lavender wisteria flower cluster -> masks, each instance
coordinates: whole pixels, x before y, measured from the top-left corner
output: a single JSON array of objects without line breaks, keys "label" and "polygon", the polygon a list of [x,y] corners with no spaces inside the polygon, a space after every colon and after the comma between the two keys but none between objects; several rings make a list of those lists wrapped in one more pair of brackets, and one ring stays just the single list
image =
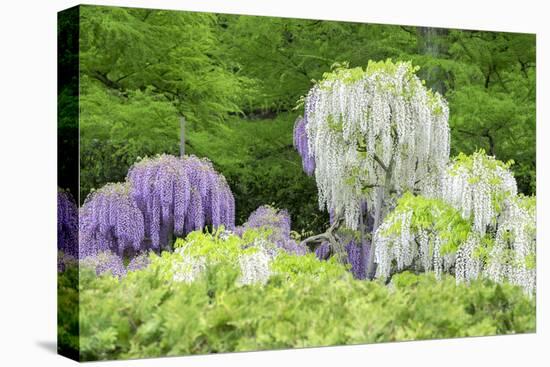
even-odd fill
[{"label": "lavender wisteria flower cluster", "polygon": [[69,255],[74,257],[78,256],[78,208],[71,194],[67,191],[58,188],[57,197],[57,246],[58,250],[63,252],[65,255]]},{"label": "lavender wisteria flower cluster", "polygon": [[96,273],[96,275],[101,275],[107,273],[118,278],[121,278],[125,276],[127,272],[127,270],[124,265],[122,258],[116,254],[108,250],[106,250],[80,260],[80,265],[83,267],[87,267],[93,269]]},{"label": "lavender wisteria flower cluster", "polygon": [[79,227],[80,231],[80,245],[79,258],[84,258],[105,251],[110,251],[122,255],[126,249],[140,250],[144,235],[144,222],[143,215],[130,194],[131,189],[128,183],[113,183],[106,185],[100,189],[93,192],[87,197],[80,211]]},{"label": "lavender wisteria flower cluster", "polygon": [[289,213],[285,210],[279,210],[268,205],[261,206],[251,213],[247,221],[241,226],[236,228],[235,231],[238,235],[242,235],[247,228],[262,228],[270,230],[271,232],[268,237],[268,240],[290,253],[298,255],[304,255],[307,251],[306,247],[297,243],[294,239],[291,238],[291,221]]},{"label": "lavender wisteria flower cluster", "polygon": [[63,262],[58,262],[58,271],[61,272],[65,271],[68,266],[76,266],[77,262],[82,268],[90,268],[95,271],[96,275],[108,274],[116,277],[120,279],[132,272],[144,269],[150,265],[151,261],[148,253],[144,252],[138,254],[130,260],[127,266],[125,266],[123,258],[117,254],[112,252],[109,249],[104,251],[101,251],[93,255],[87,256],[79,261],[72,257],[66,255],[62,256]]},{"label": "lavender wisteria flower cluster", "polygon": [[126,268],[127,272],[133,271],[137,271],[145,268],[150,265],[151,261],[150,262],[149,253],[147,252],[142,252],[137,255],[131,259]]},{"label": "lavender wisteria flower cluster", "polygon": [[[362,243],[352,238],[345,244],[345,248],[347,255],[347,261],[350,267],[350,271],[356,279],[366,279],[366,268],[365,259],[368,258],[368,251],[369,247],[367,243],[361,244]],[[315,250],[315,254],[319,260],[323,260],[328,258],[330,250],[329,242],[322,242]]]},{"label": "lavender wisteria flower cluster", "polygon": [[202,230],[207,224],[216,227],[223,225],[229,229],[233,229],[235,207],[233,195],[224,177],[217,173],[209,160],[190,156],[180,158],[164,154],[151,158],[145,158],[134,164],[130,169],[125,183],[108,184],[102,188],[91,193],[80,210],[80,258],[94,255],[102,251],[109,250],[121,256],[128,252],[135,253],[152,249],[158,250],[168,247],[173,236],[182,236],[194,230]]},{"label": "lavender wisteria flower cluster", "polygon": [[[295,148],[301,157],[302,161],[303,168],[305,173],[310,176],[314,174],[315,168],[315,158],[309,151],[309,145],[308,141],[306,128],[307,122],[307,113],[305,117],[298,117],[295,123],[293,134],[293,144]],[[306,104],[306,110],[310,107]]]},{"label": "lavender wisteria flower cluster", "polygon": [[145,158],[130,168],[127,179],[132,188],[132,197],[144,215],[146,237],[150,238],[152,247],[156,249],[166,246],[172,235],[180,236],[201,228],[210,223],[214,228],[223,225],[230,230],[234,227],[234,215],[235,209],[234,198],[224,177],[216,172],[210,160],[189,156],[179,158],[168,155],[160,155],[153,158]]}]

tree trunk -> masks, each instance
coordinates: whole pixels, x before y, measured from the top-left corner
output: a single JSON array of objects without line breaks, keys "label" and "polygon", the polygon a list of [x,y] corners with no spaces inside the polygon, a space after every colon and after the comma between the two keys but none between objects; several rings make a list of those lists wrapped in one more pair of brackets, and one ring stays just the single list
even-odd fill
[{"label": "tree trunk", "polygon": [[363,205],[361,205],[360,226],[360,260],[361,264],[365,269],[365,273],[366,275],[366,271],[367,265],[366,267],[365,250],[365,227],[364,218]]},{"label": "tree trunk", "polygon": [[[447,35],[448,30],[439,28],[427,27],[417,27],[417,33],[418,41],[417,46],[419,54],[428,55],[436,59],[447,51],[441,48],[442,44],[441,39]],[[420,70],[419,74],[421,78],[426,80],[428,87],[438,92],[442,95],[446,92],[446,87],[444,81],[446,78],[445,72],[437,66],[433,66],[431,67],[425,67]]]},{"label": "tree trunk", "polygon": [[382,220],[382,210],[383,200],[385,195],[385,191],[383,187],[377,187],[377,196],[374,208],[375,211],[374,216],[374,220],[368,259],[366,269],[366,279],[373,279],[375,275],[376,270],[375,257],[375,251],[376,251],[374,239],[374,234],[380,225]]},{"label": "tree trunk", "polygon": [[376,188],[378,190],[375,205],[375,211],[373,228],[372,230],[371,243],[368,260],[366,274],[367,279],[373,279],[376,272],[376,266],[375,259],[376,245],[374,239],[374,235],[376,231],[381,224],[385,216],[384,201],[390,195],[392,180],[392,173],[395,162],[395,158],[393,155],[385,169],[385,174],[384,185]]}]

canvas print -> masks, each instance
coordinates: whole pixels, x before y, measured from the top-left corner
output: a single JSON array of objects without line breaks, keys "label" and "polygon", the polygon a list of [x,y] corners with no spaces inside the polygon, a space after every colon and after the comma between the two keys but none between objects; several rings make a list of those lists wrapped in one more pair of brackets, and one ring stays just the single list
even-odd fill
[{"label": "canvas print", "polygon": [[240,15],[83,5],[59,12],[58,43],[58,352],[79,361],[110,360],[528,333],[536,332],[536,196],[535,116],[536,36],[529,34]]}]

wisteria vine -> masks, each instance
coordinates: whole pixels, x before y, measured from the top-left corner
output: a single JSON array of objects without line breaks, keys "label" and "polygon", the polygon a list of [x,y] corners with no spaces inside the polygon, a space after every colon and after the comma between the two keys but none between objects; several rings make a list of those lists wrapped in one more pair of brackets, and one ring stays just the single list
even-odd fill
[{"label": "wisteria vine", "polygon": [[[365,70],[361,68],[337,68],[312,88],[305,99],[304,118],[297,121],[294,131],[294,142],[303,160],[306,172],[314,171],[319,193],[319,207],[341,214],[345,219],[345,226],[356,230],[360,224],[361,204],[365,201],[370,211],[380,211],[377,199],[391,191],[402,192],[419,188],[424,177],[441,171],[448,162],[450,147],[447,104],[439,94],[430,92],[415,75],[416,69],[409,63],[370,62]],[[373,190],[379,187],[385,190]]]},{"label": "wisteria vine", "polygon": [[115,183],[106,185],[100,189],[93,192],[87,197],[80,211],[79,218],[79,236],[80,248],[79,255],[81,259],[105,251],[111,251],[121,256],[129,249],[136,251],[140,251],[144,235],[144,222],[142,213],[130,195],[130,188],[128,183]]},{"label": "wisteria vine", "polygon": [[216,172],[209,160],[190,156],[179,158],[168,155],[160,155],[156,157],[143,159],[130,168],[127,179],[132,188],[132,197],[144,215],[145,225],[145,235],[151,242],[152,248],[158,249],[167,246],[170,239],[173,235],[182,236],[194,230],[201,229],[208,224],[217,227],[223,225],[230,229],[234,227],[234,199],[230,189],[224,177]]}]

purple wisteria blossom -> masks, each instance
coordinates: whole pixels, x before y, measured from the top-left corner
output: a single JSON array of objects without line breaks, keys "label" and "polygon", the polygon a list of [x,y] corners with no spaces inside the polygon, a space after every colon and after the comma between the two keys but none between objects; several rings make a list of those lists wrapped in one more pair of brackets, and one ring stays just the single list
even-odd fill
[{"label": "purple wisteria blossom", "polygon": [[[365,261],[368,257],[368,247],[366,243],[362,244],[358,241],[352,240],[345,246],[348,256],[348,262],[351,266],[351,271],[355,278],[360,279],[366,279],[366,261]],[[363,252],[363,257],[361,253],[361,252]]]},{"label": "purple wisteria blossom", "polygon": [[283,249],[289,253],[294,254],[300,256],[306,255],[308,251],[306,246],[302,245],[298,242],[292,239],[290,239],[286,241],[282,241],[278,243],[278,246]]},{"label": "purple wisteria blossom", "polygon": [[315,249],[315,254],[318,259],[322,260],[327,259],[330,251],[330,247],[329,242],[326,241],[322,243]]},{"label": "purple wisteria blossom", "polygon": [[306,129],[307,122],[306,118],[298,117],[295,123],[294,130],[293,139],[293,143],[295,148],[301,156],[303,168],[306,174],[310,176],[314,174],[315,168],[315,160],[314,156],[310,152],[308,146],[308,137]]},{"label": "purple wisteria blossom", "polygon": [[126,268],[127,272],[139,270],[146,268],[150,263],[150,261],[149,254],[146,252],[142,252],[136,256],[131,260]]},{"label": "purple wisteria blossom", "polygon": [[144,216],[145,230],[145,238],[151,242],[152,248],[157,249],[168,246],[173,235],[181,236],[195,230],[202,230],[207,224],[216,227],[222,225],[231,230],[234,226],[235,205],[233,195],[224,177],[216,172],[212,164],[209,160],[191,156],[180,158],[164,154],[151,158],[146,158],[138,162],[130,168],[127,178],[132,190],[132,197]]},{"label": "purple wisteria blossom", "polygon": [[301,245],[292,239],[290,235],[291,227],[291,222],[289,213],[285,210],[278,210],[268,205],[258,207],[253,213],[251,213],[247,221],[242,226],[235,229],[235,233],[241,235],[247,228],[265,228],[271,230],[268,239],[271,242],[290,253],[298,255],[303,255],[307,253],[306,247]]},{"label": "purple wisteria blossom", "polygon": [[109,273],[113,276],[120,278],[124,277],[126,274],[126,269],[124,266],[122,258],[116,254],[111,252],[112,251],[102,251],[90,256],[88,256],[81,260],[80,261],[81,266],[85,267],[89,267],[95,270],[97,276],[105,273]]},{"label": "purple wisteria blossom", "polygon": [[62,251],[58,251],[57,262],[57,271],[59,272],[63,272],[68,268],[72,266],[76,266],[78,264],[78,260],[72,255],[67,254]]},{"label": "purple wisteria blossom", "polygon": [[80,245],[79,258],[95,255],[100,252],[109,250],[122,256],[126,249],[139,250],[144,237],[144,221],[142,213],[130,196],[128,184],[107,184],[102,188],[93,192],[88,196],[80,210],[79,233],[79,239]]},{"label": "purple wisteria blossom", "polygon": [[[370,246],[366,241],[361,246],[359,241],[352,239],[345,245],[345,247],[347,254],[347,261],[351,266],[350,270],[356,279],[366,279],[366,260],[368,257],[368,253]],[[315,254],[318,259],[323,260],[327,259],[330,251],[329,242],[324,242],[315,249]],[[361,257],[361,252],[363,252],[365,256]]]},{"label": "purple wisteria blossom", "polygon": [[67,191],[58,188],[57,199],[57,242],[58,250],[62,252],[66,255],[69,255],[74,257],[78,256],[78,210],[75,202],[71,194]]}]

